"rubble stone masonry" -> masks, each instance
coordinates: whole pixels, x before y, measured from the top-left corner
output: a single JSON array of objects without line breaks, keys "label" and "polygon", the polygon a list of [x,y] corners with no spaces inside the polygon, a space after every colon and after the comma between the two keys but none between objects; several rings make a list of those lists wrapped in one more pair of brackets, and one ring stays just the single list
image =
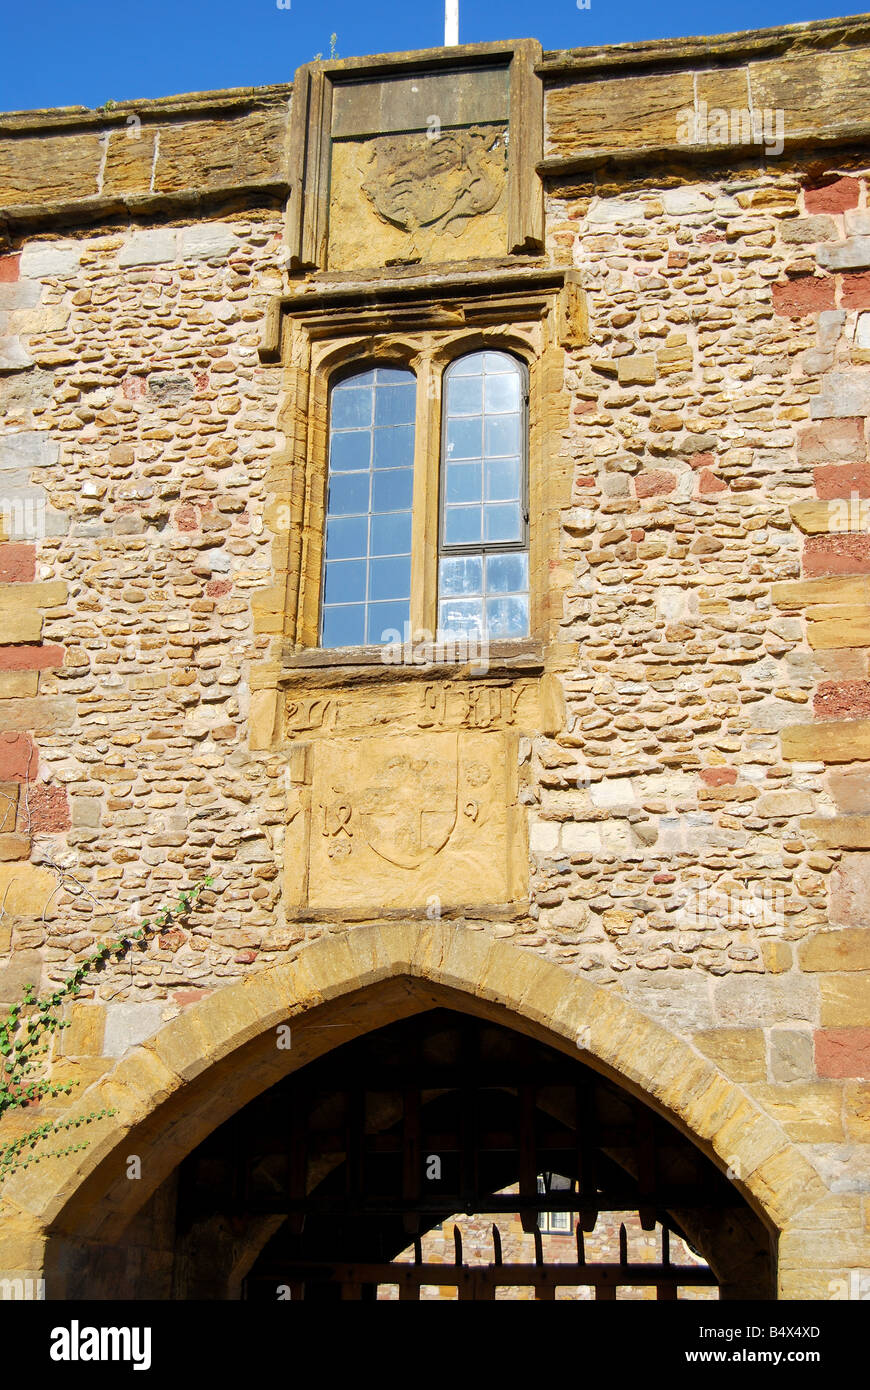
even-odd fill
[{"label": "rubble stone masonry", "polygon": [[[79,109],[0,116],[0,1000],[64,979],[98,942],[154,912],[171,891],[214,875],[192,912],[130,959],[106,969],[71,1008],[56,1073],[106,1097],[133,1096],[119,1125],[143,1124],[158,1098],[226,1054],[209,1031],[220,1007],[245,1042],[265,1025],[245,1013],[255,979],[331,957],[383,927],[395,972],[410,950],[422,977],[432,935],[491,963],[454,972],[488,1000],[512,998],[485,971],[524,972],[520,995],[543,1027],[534,966],[626,1011],[620,1058],[645,1048],[646,1026],[705,1076],[709,1128],[682,1121],[720,1161],[739,1153],[736,1177],[779,1234],[780,1296],[828,1298],[852,1269],[870,1272],[870,395],[870,161],[867,116],[870,20],[854,18],[699,43],[677,41],[543,56],[545,243],[538,264],[580,273],[589,339],[557,349],[561,416],[549,465],[570,481],[544,567],[559,598],[550,640],[561,714],[519,743],[526,890],[499,912],[472,903],[433,924],[423,911],[347,921],[289,911],[283,869],[288,812],[287,749],[251,735],[252,697],[287,655],[280,525],[275,519],[286,443],[287,363],[261,358],[269,301],[306,283],[288,272],[285,230],[292,87],[186,97],[91,112]],[[73,1162],[63,1178],[33,1171],[8,1184],[6,1268],[39,1269],[44,1231],[83,1181]],[[784,110],[785,150],[678,145],[678,112],[708,106]],[[694,1081],[663,1066],[654,1103],[676,1115]],[[757,1118],[736,1144],[721,1135],[743,1106]],[[191,1041],[160,1055],[161,1039],[188,1017]],[[103,1163],[113,1144],[108,1127],[93,1156]]]}]

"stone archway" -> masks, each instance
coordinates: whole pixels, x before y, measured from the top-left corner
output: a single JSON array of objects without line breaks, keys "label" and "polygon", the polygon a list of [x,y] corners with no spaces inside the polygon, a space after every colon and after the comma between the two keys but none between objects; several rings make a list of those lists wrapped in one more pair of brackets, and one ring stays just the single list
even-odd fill
[{"label": "stone archway", "polygon": [[[800,1251],[809,1230],[817,1240],[825,1233],[829,1194],[820,1178],[774,1121],[686,1041],[647,1017],[612,987],[596,987],[567,969],[510,943],[456,924],[397,922],[355,928],[307,946],[293,964],[275,966],[201,1000],[132,1051],[76,1102],[76,1108],[113,1106],[116,1116],[100,1123],[87,1150],[19,1173],[7,1185],[1,1259],[7,1275],[46,1275],[48,1297],[64,1297],[64,1252],[92,1245],[110,1246],[184,1157],[222,1121],[275,1082],[336,1046],[384,1023],[445,1003],[501,1021],[583,1059],[663,1114],[729,1175],[780,1243],[780,1297],[817,1297],[818,1270],[808,1269]],[[276,1028],[289,1022],[293,1041],[289,1051],[276,1047]],[[128,1179],[126,1158],[133,1153],[143,1159],[141,1180]]]}]

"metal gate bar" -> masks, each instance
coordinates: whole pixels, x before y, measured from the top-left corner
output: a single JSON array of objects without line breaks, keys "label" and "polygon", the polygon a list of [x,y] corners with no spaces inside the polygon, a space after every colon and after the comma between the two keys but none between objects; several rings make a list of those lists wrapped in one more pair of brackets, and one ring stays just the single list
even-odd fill
[{"label": "metal gate bar", "polygon": [[410,1297],[424,1285],[455,1286],[462,1296],[492,1296],[496,1288],[512,1286],[534,1287],[550,1296],[559,1287],[594,1287],[597,1297],[613,1298],[618,1287],[650,1287],[673,1289],[679,1287],[717,1287],[717,1278],[711,1269],[701,1266],[656,1266],[648,1264],[511,1264],[470,1266],[435,1263],[414,1264],[299,1262],[282,1270],[284,1283],[337,1283],[342,1286],[344,1298],[357,1298],[362,1285],[396,1285]]}]

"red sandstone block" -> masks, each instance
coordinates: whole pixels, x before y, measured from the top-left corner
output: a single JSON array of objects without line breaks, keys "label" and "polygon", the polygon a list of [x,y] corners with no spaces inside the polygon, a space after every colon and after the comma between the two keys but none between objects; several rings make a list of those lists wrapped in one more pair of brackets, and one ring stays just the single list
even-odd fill
[{"label": "red sandstone block", "polygon": [[17,281],[19,276],[20,253],[0,257],[0,283],[9,283]]},{"label": "red sandstone block", "polygon": [[690,466],[694,469],[702,469],[706,467],[712,467],[715,463],[715,459],[713,454],[708,452],[697,453],[691,456],[688,461]]},{"label": "red sandstone block", "polygon": [[716,767],[705,767],[700,770],[700,775],[703,782],[708,786],[733,785],[737,779],[737,772],[735,768],[728,766],[718,766]]},{"label": "red sandstone block", "polygon": [[815,1031],[815,1053],[817,1074],[821,1077],[837,1078],[860,1077],[870,1077],[870,1028],[842,1027]]},{"label": "red sandstone block", "polygon": [[858,206],[861,185],[859,180],[846,176],[835,180],[821,187],[804,189],[804,202],[807,213],[838,213]]},{"label": "red sandstone block", "polygon": [[843,532],[838,534],[829,534],[806,538],[802,558],[802,572],[807,577],[819,577],[829,575],[870,573],[870,535]]},{"label": "red sandstone block", "polygon": [[674,474],[664,470],[648,470],[638,475],[635,480],[636,496],[641,498],[669,493],[676,487],[676,479]]},{"label": "red sandstone block", "polygon": [[847,309],[865,309],[870,308],[870,271],[842,275],[842,308]]},{"label": "red sandstone block", "polygon": [[38,765],[38,754],[31,738],[27,733],[2,732],[0,736],[0,781],[23,781],[35,778]]},{"label": "red sandstone block", "polygon": [[807,276],[784,283],[773,283],[772,288],[774,312],[780,315],[793,318],[811,315],[835,307],[835,282],[833,278],[825,279],[813,276]]},{"label": "red sandstone block", "polygon": [[186,531],[194,531],[199,529],[199,518],[197,510],[192,504],[183,504],[176,509],[174,516],[174,521],[179,530]]},{"label": "red sandstone block", "polygon": [[866,680],[841,681],[828,681],[820,683],[814,697],[814,711],[816,718],[821,720],[859,718],[864,719],[870,717],[870,681]]},{"label": "red sandstone block", "polygon": [[184,1008],[189,1005],[209,996],[214,991],[207,988],[200,989],[194,988],[182,989],[174,991],[172,996],[174,1001],[180,1008]]},{"label": "red sandstone block", "polygon": [[595,486],[595,477],[592,475],[580,475],[575,479],[576,487],[591,487]]},{"label": "red sandstone block", "polygon": [[209,597],[221,597],[229,593],[232,588],[232,581],[223,579],[209,581],[206,586],[206,592]]},{"label": "red sandstone block", "polygon": [[821,499],[827,500],[849,498],[856,494],[860,498],[870,498],[870,465],[857,463],[821,466],[814,469],[814,480],[817,496]]},{"label": "red sandstone block", "polygon": [[720,478],[708,468],[701,469],[698,488],[699,494],[704,495],[716,494],[728,490],[728,484]]},{"label": "red sandstone block", "polygon": [[847,417],[839,419],[830,419],[808,427],[797,434],[797,452],[799,460],[806,464],[840,463],[846,461],[864,462],[867,457],[867,448],[864,435],[864,420],[858,417]]},{"label": "red sandstone block", "polygon": [[25,670],[37,670],[62,666],[65,648],[53,645],[29,644],[25,643],[0,647],[0,671]]},{"label": "red sandstone block", "polygon": [[0,544],[0,582],[31,582],[35,578],[36,556],[36,546],[27,543],[9,542]]},{"label": "red sandstone block", "polygon": [[832,924],[865,928],[867,924],[867,904],[870,899],[870,853],[848,852],[830,877],[829,919]]},{"label": "red sandstone block", "polygon": [[30,788],[29,798],[30,824],[30,833],[54,833],[70,829],[71,825],[70,811],[67,793],[65,788],[44,783],[38,783]]}]

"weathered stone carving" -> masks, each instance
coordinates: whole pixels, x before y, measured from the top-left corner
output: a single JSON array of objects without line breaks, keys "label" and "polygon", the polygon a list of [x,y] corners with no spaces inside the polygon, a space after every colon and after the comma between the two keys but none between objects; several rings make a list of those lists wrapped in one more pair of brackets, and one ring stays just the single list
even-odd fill
[{"label": "weathered stone carving", "polygon": [[332,712],[333,704],[327,697],[305,698],[289,700],[286,706],[286,726],[288,732],[313,730],[323,728],[324,722]]},{"label": "weathered stone carving", "polygon": [[435,897],[444,908],[484,903],[505,904],[521,900],[528,888],[516,849],[525,842],[524,818],[518,803],[517,747],[520,735],[540,725],[541,686],[537,680],[490,681],[405,681],[333,691],[287,692],[284,727],[287,749],[286,881],[288,897],[300,911],[354,916],[378,909],[422,910]]},{"label": "weathered stone carving", "polygon": [[459,128],[442,128],[434,139],[426,130],[332,142],[327,263],[332,271],[398,263],[434,263],[503,255],[507,236],[507,125],[493,124]]},{"label": "weathered stone carving", "polygon": [[[512,737],[501,731],[445,730],[362,738],[331,738],[317,742],[311,789],[312,827],[307,865],[309,906],[316,910],[356,911],[371,906],[421,908],[435,895],[446,905],[481,902],[507,902],[514,896],[509,865],[516,762]],[[300,877],[292,865],[287,885]]]},{"label": "weathered stone carving", "polygon": [[369,767],[366,781],[355,799],[360,832],[371,849],[382,859],[403,868],[418,868],[424,860],[439,853],[448,842],[457,824],[458,804],[458,765],[455,733],[439,736],[439,743],[429,742],[410,758],[397,754],[393,741],[387,740],[385,748],[386,760]]},{"label": "weathered stone carving", "polygon": [[506,143],[502,129],[475,127],[465,130],[448,130],[432,136],[430,132],[398,135],[376,140],[367,161],[372,174],[362,186],[378,217],[413,235],[424,226],[459,236],[464,220],[492,210],[504,190],[506,171]]}]

